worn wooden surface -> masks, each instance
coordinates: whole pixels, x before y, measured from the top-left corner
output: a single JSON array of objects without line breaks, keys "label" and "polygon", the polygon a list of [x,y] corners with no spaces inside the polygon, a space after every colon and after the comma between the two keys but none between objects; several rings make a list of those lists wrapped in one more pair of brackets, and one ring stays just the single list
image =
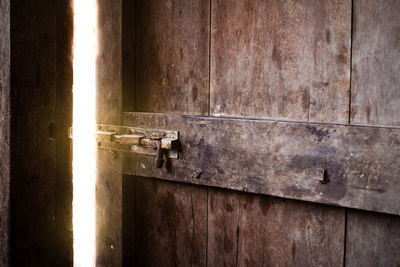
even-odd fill
[{"label": "worn wooden surface", "polygon": [[362,211],[350,210],[348,216],[347,227],[346,266],[400,266],[400,257],[399,253],[400,245],[400,220],[399,216],[368,212]]},{"label": "worn wooden surface", "polygon": [[400,76],[398,75],[400,71],[400,2],[396,0],[391,0],[387,1],[383,0],[376,1],[372,0],[356,0],[354,4],[353,35],[352,72],[351,122],[359,124],[380,125],[400,125]]},{"label": "worn wooden surface", "polygon": [[307,121],[348,122],[350,71],[351,0],[309,1],[235,1],[217,0],[212,2],[211,38],[211,65],[210,110],[212,115],[234,117],[287,119]]},{"label": "worn wooden surface", "polygon": [[[400,3],[396,1],[358,1],[354,2],[353,35],[353,60],[351,122],[356,123],[370,125],[376,124],[389,126],[394,125],[400,125],[400,80],[397,75],[400,70],[400,63],[398,59],[400,55],[400,22],[399,18],[400,10]],[[399,252],[400,246],[400,217],[359,211],[349,210],[348,214],[346,248],[346,266],[400,266]],[[389,182],[390,187],[394,184]],[[393,198],[392,201],[399,202]]]},{"label": "worn wooden surface", "polygon": [[326,206],[276,198],[265,196],[246,194],[226,190],[210,189],[209,207],[208,266],[339,266],[343,263],[344,224],[344,212],[339,208],[330,208]]},{"label": "worn wooden surface", "polygon": [[98,150],[97,161],[98,171],[96,187],[96,262],[97,266],[122,266],[122,194],[122,184],[121,163],[120,155],[111,151],[103,150]]},{"label": "worn wooden surface", "polygon": [[[179,160],[170,160],[164,169],[155,169],[153,157],[138,155],[131,153],[125,154],[124,171],[130,174],[167,179],[227,188],[309,201],[384,212],[396,214],[400,213],[398,198],[400,163],[400,129],[393,128],[363,127],[352,126],[236,119],[226,119],[143,113],[125,113],[124,124],[137,127],[146,127],[176,130],[180,132],[181,152]],[[324,168],[330,181],[326,185],[320,182]],[[195,178],[194,172],[202,172],[200,179]]]},{"label": "worn wooden surface", "polygon": [[[98,37],[99,43],[97,63],[97,100],[96,104],[97,108],[96,114],[98,123],[112,123],[119,124],[121,120],[122,104],[122,57],[121,44],[122,0],[116,0],[110,1],[106,0],[102,0],[98,2]],[[96,202],[96,262],[97,266],[122,266],[122,185],[121,160],[119,155],[112,151],[98,150],[97,161]]]},{"label": "worn wooden surface", "polygon": [[[207,258],[207,266],[237,266],[238,253],[239,231],[238,225],[240,218],[240,210],[239,203],[242,195],[240,193],[226,190],[213,189],[209,188],[208,193],[208,236],[207,249],[208,253]],[[257,239],[262,236],[258,234],[252,238]]]},{"label": "worn wooden surface", "polygon": [[97,28],[98,42],[97,71],[96,117],[98,123],[121,123],[122,101],[122,51],[121,47],[122,13],[122,0],[116,0],[108,1],[102,0],[98,2],[98,30]]},{"label": "worn wooden surface", "polygon": [[209,76],[209,21],[210,5],[209,0],[204,1],[186,0],[136,1],[136,51],[135,55],[136,63],[136,100],[135,111],[154,112],[206,115],[208,106]]},{"label": "worn wooden surface", "polygon": [[[190,114],[208,114],[209,68],[209,35],[210,1],[163,1],[136,1],[135,7],[127,1],[124,2],[123,41],[124,60],[123,65],[123,91],[124,111],[128,110]],[[124,190],[124,263],[128,266],[134,263],[141,266],[178,265],[189,265],[204,266],[206,262],[206,240],[207,190],[191,186],[168,183],[161,181],[138,178],[131,182],[132,177],[127,177],[128,184],[135,189],[136,204],[128,203],[130,198]],[[131,215],[135,211],[137,220],[132,220]]]},{"label": "worn wooden surface", "polygon": [[[124,225],[130,233],[133,225],[136,237],[134,245],[128,253],[135,254],[136,262],[130,262],[126,265],[149,266],[205,266],[206,261],[207,219],[207,188],[155,180],[146,178],[132,177],[128,177],[128,183],[125,184],[131,192],[134,190],[135,202],[125,202],[124,205],[128,205],[129,209],[126,211],[131,213],[130,217],[135,217],[134,224]],[[135,211],[134,215],[131,211]]]},{"label": "worn wooden surface", "polygon": [[56,5],[51,1],[10,1],[11,23],[11,140],[11,260],[11,266],[43,266],[68,265],[72,264],[71,205],[71,166],[69,144],[66,128],[70,126],[72,115],[71,111],[72,79],[71,65],[72,29],[72,13],[69,5],[70,1],[59,1]]},{"label": "worn wooden surface", "polygon": [[0,153],[1,157],[0,164],[0,266],[9,266],[9,219],[10,181],[10,0],[0,0],[0,60],[1,64],[0,73]]},{"label": "worn wooden surface", "polygon": [[[267,118],[340,123],[373,124],[398,125],[398,94],[396,77],[398,48],[397,35],[397,1],[354,1],[353,63],[350,67],[350,49],[352,5],[351,0],[315,1],[267,1],[239,2],[216,0],[209,4],[211,12],[199,19],[198,15],[185,17],[193,11],[185,9],[193,2],[183,4],[178,1],[153,1],[137,4],[136,17],[126,23],[138,29],[139,40],[128,39],[127,56],[133,58],[129,47],[134,45],[139,59],[126,73],[136,72],[135,84],[130,76],[125,80],[135,93],[129,92],[124,110],[149,112],[193,114],[210,114],[216,116],[254,118]],[[183,142],[181,159],[168,161],[164,170],[154,170],[152,156],[126,155],[124,170],[132,174],[240,190],[399,214],[399,206],[396,201],[399,167],[399,129],[370,128],[335,126],[335,133],[332,128],[312,125],[299,130],[280,123],[272,124],[276,130],[254,127],[263,123],[257,120],[243,126],[244,121],[220,121],[211,119],[142,114],[133,119],[136,126],[180,130]],[[345,216],[344,209],[250,195],[223,190],[209,189],[207,263],[211,265],[252,265],[264,262],[293,265],[341,265],[343,260]],[[358,265],[348,257],[364,249],[376,258],[375,246],[388,248],[386,263],[395,258],[383,239],[364,239],[372,245],[357,245],[363,229],[368,233],[380,232],[384,237],[395,233],[392,226],[385,231],[385,224],[369,223],[370,217],[348,210],[349,224],[347,238],[347,265]],[[204,71],[203,80],[210,79],[210,104],[207,92],[189,100],[195,89],[186,84],[185,73],[189,66],[204,67],[204,50],[181,55],[179,47],[200,46],[210,41],[210,76]],[[210,28],[211,40],[201,37],[193,41],[196,30],[188,37],[188,30],[201,25]],[[307,222],[310,230],[303,235],[298,235],[300,226],[297,217]],[[326,167],[330,183],[324,185],[316,181]],[[260,203],[269,203],[269,213],[264,214]],[[353,68],[351,100],[350,97],[350,69]],[[392,248],[398,248],[396,238],[389,243]],[[269,239],[271,231],[279,232],[279,236]],[[143,183],[144,191],[150,191],[151,185]],[[240,224],[250,225],[237,231]],[[367,32],[371,26],[373,39]],[[154,245],[158,241],[147,236]],[[165,216],[166,223],[174,220]],[[396,216],[389,218],[396,224]],[[132,28],[127,31],[132,39]],[[140,213],[149,212],[139,207]],[[210,24],[204,22],[211,16]],[[212,199],[215,206],[210,208]],[[335,240],[332,244],[325,240]]]}]

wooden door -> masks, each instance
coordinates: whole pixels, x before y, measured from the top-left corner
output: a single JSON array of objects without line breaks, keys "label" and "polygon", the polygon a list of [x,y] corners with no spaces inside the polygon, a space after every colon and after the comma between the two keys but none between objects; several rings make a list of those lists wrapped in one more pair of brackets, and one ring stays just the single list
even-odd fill
[{"label": "wooden door", "polygon": [[72,42],[73,22],[72,1],[0,0],[0,7],[0,266],[69,266],[73,265],[72,208],[72,143],[68,135],[69,129],[72,125]]},{"label": "wooden door", "polygon": [[[99,142],[97,197],[97,263],[102,266],[136,265],[141,266],[265,266],[321,266],[358,265],[358,256],[363,250],[380,257],[372,245],[365,247],[364,243],[372,239],[361,232],[367,223],[370,232],[383,233],[381,237],[371,240],[377,246],[383,242],[383,237],[397,232],[400,210],[397,193],[400,186],[400,132],[396,115],[399,101],[397,76],[390,76],[377,87],[386,89],[379,93],[365,86],[365,78],[375,74],[357,61],[369,55],[361,45],[368,31],[363,21],[365,13],[375,9],[372,3],[363,5],[356,1],[347,0],[315,1],[152,0],[148,1],[103,1],[99,2],[99,37],[97,112],[99,124],[178,131],[180,143],[179,159],[166,159],[163,168],[156,168],[153,156],[129,152],[121,153],[106,148]],[[385,60],[380,63],[382,76],[400,69],[393,57],[399,54],[397,43],[389,38],[382,46],[394,46],[385,52]],[[388,17],[376,21],[393,33],[394,17],[400,10],[395,0],[385,5],[382,0],[382,12],[374,15],[380,18],[387,13]],[[385,128],[381,126],[376,113],[392,118]],[[394,253],[389,253],[386,264],[395,264],[400,260]],[[400,248],[400,242],[396,238],[391,238],[390,248]],[[375,219],[371,211],[394,215],[375,215],[383,220]],[[369,107],[364,110],[366,98],[371,97]],[[365,128],[364,115],[372,125]],[[381,112],[377,103],[387,104]],[[367,217],[355,209],[366,210]],[[379,50],[378,46],[370,48],[373,52]]]}]

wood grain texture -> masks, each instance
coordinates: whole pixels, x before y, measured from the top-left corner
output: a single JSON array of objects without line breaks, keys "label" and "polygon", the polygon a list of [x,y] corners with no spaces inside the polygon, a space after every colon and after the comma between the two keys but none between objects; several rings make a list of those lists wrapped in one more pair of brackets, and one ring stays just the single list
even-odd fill
[{"label": "wood grain texture", "polygon": [[[228,119],[145,113],[125,113],[124,124],[128,126],[173,130],[180,131],[181,151],[179,160],[170,160],[164,169],[155,169],[153,157],[128,153],[124,157],[124,173],[220,187],[309,201],[384,212],[396,214],[400,213],[399,201],[393,201],[398,198],[400,158],[400,132],[399,128],[362,127],[338,125],[235,119]],[[327,171],[329,183],[324,185],[318,180],[322,178],[322,169]],[[201,178],[196,179],[192,173],[202,171]]]},{"label": "wood grain texture", "polygon": [[114,0],[110,1],[102,0],[98,2],[98,41],[97,72],[96,115],[98,123],[115,123],[119,124],[121,122],[122,102],[122,51],[121,47],[122,11],[122,0]]},{"label": "wood grain texture", "polygon": [[[207,249],[208,253],[207,262],[207,266],[237,266],[239,233],[240,207],[240,201],[243,196],[238,192],[208,188],[208,238]],[[251,238],[257,238],[261,235],[257,235]]]},{"label": "wood grain texture", "polygon": [[212,2],[211,61],[210,111],[213,116],[285,119],[307,121],[348,122],[350,72],[351,0],[316,1],[312,0],[292,1],[235,1],[217,0]]},{"label": "wood grain texture", "polygon": [[386,1],[382,0],[377,1],[369,0],[365,1],[357,0],[354,4],[353,35],[352,74],[351,123],[375,125],[400,125],[400,77],[398,74],[400,71],[400,2],[395,0]]},{"label": "wood grain texture", "polygon": [[96,186],[96,266],[122,266],[122,252],[123,248],[122,239],[122,220],[123,216],[122,211],[122,184],[121,155],[112,151],[99,149],[97,153],[97,170],[98,170]]},{"label": "wood grain texture", "polygon": [[209,189],[209,197],[208,266],[339,266],[343,263],[344,225],[345,218],[343,209],[271,197],[241,193],[225,190]]},{"label": "wood grain texture", "polygon": [[240,199],[239,244],[238,266],[339,266],[343,263],[344,244],[345,214],[343,209],[289,200],[278,199],[262,196],[255,197],[247,196]]},{"label": "wood grain texture", "polygon": [[[100,0],[98,3],[98,40],[97,75],[96,114],[98,123],[110,123],[121,124],[122,100],[122,50],[121,45],[122,13],[122,0]],[[97,158],[96,204],[96,262],[97,266],[111,266],[115,267],[122,266],[122,176],[121,167],[122,161],[119,154],[111,151],[98,149]]]},{"label": "wood grain texture", "polygon": [[[400,53],[400,1],[362,1],[354,0],[352,75],[352,91],[351,122],[366,125],[400,125],[400,81],[398,73],[400,72],[400,63],[399,59]],[[400,217],[381,214],[349,210],[347,226],[346,266],[400,266],[400,259],[398,253],[400,246]],[[392,181],[389,186],[395,186]]]},{"label": "wood grain texture", "polygon": [[209,27],[210,5],[209,0],[202,1],[190,0],[151,0],[149,1],[137,1],[136,6],[136,99],[135,111],[206,115],[208,108],[209,74]]},{"label": "wood grain texture", "polygon": [[399,216],[367,212],[362,211],[350,210],[348,216],[347,229],[346,266],[400,266],[400,257],[399,253],[400,245],[400,220]]},{"label": "wood grain texture", "polygon": [[[348,121],[350,72],[351,1],[217,1],[212,2],[211,36],[211,114],[215,116],[254,118],[266,118],[344,123]],[[342,263],[344,240],[344,210],[276,199],[273,205],[264,198],[249,195],[221,193],[220,209],[209,209],[209,218],[222,218],[218,212],[223,210],[223,203],[227,202],[239,206],[233,213],[223,212],[236,218],[224,218],[223,222],[209,220],[209,231],[224,240],[224,246],[236,237],[237,245],[235,249],[223,252],[221,243],[208,243],[218,246],[209,251],[209,259],[218,266],[261,266],[265,265],[292,266],[338,265]],[[296,176],[291,169],[298,164],[319,165],[316,158],[309,158],[307,163],[298,157],[293,157],[295,164],[286,164],[279,155],[294,137],[295,133],[284,136],[287,140],[268,152],[264,150],[262,142],[269,143],[274,137],[257,130],[255,124],[234,127],[240,128],[205,133],[203,143],[212,147],[220,146],[208,162],[218,161],[217,170],[221,176],[234,176],[232,183],[248,191],[254,181],[268,180],[277,185],[277,191],[284,190],[285,185],[278,185],[283,176],[290,179]],[[308,221],[313,237],[309,239],[304,235],[299,235],[298,218]],[[274,212],[266,213],[257,205],[248,204],[260,202],[274,207]],[[235,140],[231,151],[229,138],[235,139],[234,134],[246,137]],[[308,180],[315,175],[315,171],[305,171]],[[253,144],[247,144],[249,135],[254,135]],[[334,240],[334,249],[323,240]],[[270,168],[279,168],[278,173],[268,172]],[[215,195],[210,191],[210,204]],[[295,182],[290,188],[296,188],[299,182]],[[315,217],[326,219],[324,224]],[[295,198],[302,199],[303,191]],[[208,144],[209,133],[213,141]],[[264,187],[271,187],[270,183],[266,182]],[[207,155],[212,148],[206,147]],[[340,232],[329,231],[340,228]],[[246,163],[238,163],[245,158]],[[280,196],[288,196],[287,191]],[[259,192],[261,185],[254,191]],[[219,138],[214,135],[226,135]]]},{"label": "wood grain texture", "polygon": [[10,44],[10,0],[0,0],[0,60],[1,64],[0,73],[0,153],[1,157],[0,164],[0,266],[9,266],[9,224],[10,218],[9,214],[10,194]]},{"label": "wood grain texture", "polygon": [[206,260],[207,209],[207,188],[181,184],[136,177],[129,177],[134,180],[133,185],[135,189],[136,202],[135,227],[136,238],[134,251],[130,251],[130,253],[135,253],[136,262],[136,266],[205,266]]}]

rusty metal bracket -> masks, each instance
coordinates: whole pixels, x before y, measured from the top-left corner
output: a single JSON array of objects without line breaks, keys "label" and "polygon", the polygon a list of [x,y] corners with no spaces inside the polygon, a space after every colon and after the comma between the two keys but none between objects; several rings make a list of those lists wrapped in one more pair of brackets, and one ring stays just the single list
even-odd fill
[{"label": "rusty metal bracket", "polygon": [[162,130],[146,129],[133,127],[102,124],[98,124],[96,127],[96,140],[99,148],[149,155],[156,156],[155,163],[157,168],[161,168],[163,164],[163,157],[165,154],[167,158],[178,159],[179,155],[178,151],[179,145],[179,133],[176,131]]}]

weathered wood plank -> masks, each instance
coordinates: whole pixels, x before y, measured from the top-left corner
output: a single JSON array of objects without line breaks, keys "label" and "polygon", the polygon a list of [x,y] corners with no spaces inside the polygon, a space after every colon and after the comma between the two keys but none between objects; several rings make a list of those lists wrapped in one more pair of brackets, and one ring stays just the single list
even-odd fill
[{"label": "weathered wood plank", "polygon": [[[398,199],[400,164],[400,129],[396,128],[345,126],[307,123],[218,118],[142,113],[125,113],[124,124],[128,126],[157,128],[180,131],[181,149],[180,159],[169,161],[164,169],[155,169],[154,158],[128,153],[124,157],[124,172],[131,174],[227,188],[309,201],[384,212],[396,214],[400,214],[400,207]],[[324,184],[319,181],[323,178],[322,170],[326,170],[329,183]],[[201,172],[200,178],[192,174]]]},{"label": "weathered wood plank", "polygon": [[[212,2],[211,77],[211,114],[218,116],[253,118],[274,118],[334,122],[347,122],[348,116],[350,77],[350,51],[351,1],[217,1]],[[301,249],[310,247],[305,238],[298,235],[297,219],[302,218],[310,223],[309,228],[316,230],[321,228],[315,214],[322,218],[330,218],[323,227],[344,230],[344,211],[326,206],[322,209],[314,205],[276,199],[274,203],[275,213],[263,214],[258,205],[250,205],[246,208],[247,203],[256,203],[262,198],[250,195],[236,194],[229,194],[223,198],[235,203],[241,202],[233,220],[247,224],[238,233],[227,218],[224,224],[218,221],[209,220],[209,229],[228,240],[232,239],[239,235],[238,241],[241,245],[235,251],[235,255],[223,255],[223,250],[216,248],[209,250],[209,259],[217,259],[218,265],[235,263],[240,266],[287,265],[341,265],[343,254],[344,232],[325,231],[323,238],[337,241],[335,250],[329,250],[327,245],[320,248],[313,244],[312,253]],[[235,151],[224,148],[215,153],[233,153],[223,171],[236,163],[235,155],[248,153],[249,155],[235,182],[246,188],[254,179],[263,179],[273,181],[285,176],[283,167],[280,174],[263,172],[268,164],[279,164],[279,159],[273,159],[275,151],[270,150],[268,155],[262,155],[257,146],[262,140],[257,141],[246,150]],[[295,259],[290,256],[289,245],[295,239],[301,248]],[[220,209],[209,209],[209,218],[220,217],[218,211],[223,209],[224,204],[220,202]],[[253,161],[265,159],[264,165],[253,166]],[[212,146],[225,146],[226,140],[221,139]],[[247,130],[253,132],[251,126],[240,128],[240,135]],[[213,135],[232,135],[217,130]],[[258,173],[252,177],[252,168],[259,168]],[[210,189],[210,204],[214,196]],[[282,217],[287,224],[278,229],[282,224]],[[267,222],[275,222],[279,227]],[[336,212],[337,218],[331,217]],[[293,174],[289,171],[287,178]],[[275,236],[277,231],[281,236]]]},{"label": "weathered wood plank", "polygon": [[399,59],[400,55],[400,2],[396,0],[381,0],[377,1],[371,0],[355,0],[354,6],[352,68],[352,73],[351,122],[361,124],[396,125],[400,125],[400,75],[400,63]]},{"label": "weathered wood plank", "polygon": [[[232,191],[208,188],[208,240],[207,249],[208,253],[207,262],[207,266],[237,266],[239,229],[238,225],[240,218],[240,211],[239,204],[241,197],[240,193]],[[259,238],[258,234],[251,238]]]},{"label": "weathered wood plank", "polygon": [[209,189],[209,203],[208,266],[339,266],[343,263],[344,225],[345,218],[343,209],[271,197],[241,193],[225,190]]},{"label": "weathered wood plank", "polygon": [[96,264],[99,266],[122,266],[122,251],[123,247],[122,242],[122,229],[123,225],[122,218],[122,184],[121,155],[111,151],[98,149],[97,161],[98,171],[96,187]]},{"label": "weathered wood plank", "polygon": [[9,214],[10,200],[10,120],[10,38],[10,0],[2,0],[0,3],[0,60],[1,64],[0,73],[0,153],[1,157],[0,166],[0,266],[9,266],[9,226],[10,218]]},{"label": "weathered wood plank", "polygon": [[96,117],[98,123],[121,123],[122,101],[122,51],[121,47],[122,11],[122,0],[115,0],[109,1],[101,0],[98,4],[98,41],[97,72]]},{"label": "weathered wood plank", "polygon": [[[127,203],[124,205],[130,205],[132,212],[134,204],[136,208],[135,217],[135,225],[136,240],[134,250],[129,253],[135,253],[136,263],[129,262],[130,265],[136,264],[138,266],[205,266],[206,260],[207,207],[207,188],[181,184],[136,177],[128,177],[132,180],[130,186],[134,187],[136,199],[136,203]],[[129,228],[130,224],[125,226]]]},{"label": "weathered wood plank", "polygon": [[342,209],[289,200],[278,199],[262,196],[255,197],[248,195],[240,199],[240,219],[238,227],[239,241],[238,246],[238,266],[340,266],[343,261],[344,227],[344,213]]},{"label": "weathered wood plank", "polygon": [[188,0],[152,0],[148,1],[137,1],[136,6],[136,87],[136,100],[135,111],[206,115],[208,108],[209,76],[209,27],[210,5],[209,0],[202,1]]},{"label": "weathered wood plank", "polygon": [[286,119],[309,121],[339,122],[343,123],[348,121],[350,72],[351,0],[315,1],[311,0],[293,1],[236,1],[217,0],[212,3],[211,71],[210,106],[212,115],[217,116]]},{"label": "weathered wood plank", "polygon": [[[398,74],[400,70],[400,63],[398,59],[400,55],[400,2],[395,0],[387,1],[363,1],[355,0],[354,5],[353,29],[352,84],[351,123],[374,125],[400,125],[400,80]],[[346,246],[346,266],[400,266],[400,258],[398,254],[400,247],[400,217],[380,214],[349,210],[348,214]],[[389,182],[387,186],[395,186],[394,182]],[[394,197],[391,201],[398,202]]]},{"label": "weathered wood plank", "polygon": [[349,210],[347,226],[346,266],[400,266],[400,257],[399,253],[400,245],[400,220],[399,216],[352,210]]},{"label": "weathered wood plank", "polygon": [[[120,124],[121,120],[122,104],[122,57],[121,40],[122,18],[122,0],[102,0],[98,2],[98,40],[97,75],[96,114],[98,123],[109,123]],[[121,167],[122,161],[119,154],[111,151],[103,150],[98,149],[97,161],[96,202],[96,264],[100,266],[122,266],[122,176]]]}]

